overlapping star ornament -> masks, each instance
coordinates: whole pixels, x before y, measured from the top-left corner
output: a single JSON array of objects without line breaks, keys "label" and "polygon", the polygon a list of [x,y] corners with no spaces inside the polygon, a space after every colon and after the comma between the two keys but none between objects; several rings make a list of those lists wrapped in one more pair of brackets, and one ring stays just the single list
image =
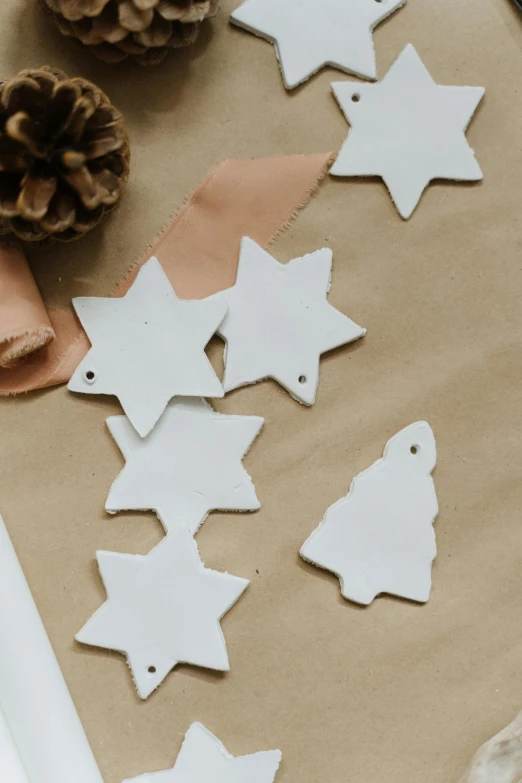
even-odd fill
[{"label": "overlapping star ornament", "polygon": [[186,734],[180,753],[173,768],[163,772],[143,775],[123,782],[124,783],[273,783],[281,761],[282,755],[280,750],[264,751],[245,756],[233,757],[218,739],[200,723],[193,723]]},{"label": "overlapping star ornament", "polygon": [[332,252],[325,248],[283,264],[278,262],[252,240],[246,237],[241,242],[237,279],[233,287],[209,297],[211,301],[226,303],[229,309],[217,332],[226,342],[224,384],[225,392],[268,378],[276,380],[299,402],[310,405],[315,402],[319,376],[319,362],[321,354],[362,337],[367,332],[328,303],[327,296],[331,284]]},{"label": "overlapping star ornament", "polygon": [[350,133],[329,173],[336,176],[378,176],[382,177],[401,216],[406,219],[410,217],[428,184],[435,179],[446,179],[459,181],[480,181],[483,175],[474,153],[466,140],[465,131],[484,93],[483,87],[440,86],[436,84],[423,64],[414,47],[410,44],[404,50],[380,83],[371,85],[351,82],[340,82],[332,84],[335,95],[351,127]]},{"label": "overlapping star ornament", "polygon": [[154,550],[145,556],[105,552],[97,552],[99,568],[107,593],[107,601],[90,619],[75,638],[82,643],[121,652],[126,655],[140,698],[146,699],[163,681],[171,670],[181,662],[221,671],[229,671],[229,660],[220,620],[239,598],[249,584],[248,580],[205,568],[199,557],[196,543],[186,527],[180,526],[170,532]]},{"label": "overlapping star ornament", "polygon": [[259,433],[264,421],[262,417],[252,416],[224,415],[216,412],[202,399],[179,398],[171,402],[155,428],[146,438],[140,438],[125,416],[110,417],[106,422],[127,463],[110,490],[105,509],[111,513],[122,510],[155,510],[167,531],[180,522],[184,524],[194,534],[211,510],[253,511],[260,507],[252,480],[242,465],[242,459]]},{"label": "overlapping star ornament", "polygon": [[274,43],[286,88],[292,89],[309,78],[324,66],[329,65],[364,78],[376,79],[376,64],[372,33],[377,25],[404,4],[405,0],[321,0],[246,0],[231,14],[231,21],[249,31]]},{"label": "overlapping star ornament", "polygon": [[226,305],[222,302],[179,300],[158,260],[153,257],[142,267],[127,294],[121,298],[78,298],[73,300],[74,308],[93,346],[75,371],[68,386],[71,391],[94,394],[116,395],[130,421],[140,435],[145,436],[151,431],[173,396],[222,397],[224,392],[204,350],[226,312]]}]

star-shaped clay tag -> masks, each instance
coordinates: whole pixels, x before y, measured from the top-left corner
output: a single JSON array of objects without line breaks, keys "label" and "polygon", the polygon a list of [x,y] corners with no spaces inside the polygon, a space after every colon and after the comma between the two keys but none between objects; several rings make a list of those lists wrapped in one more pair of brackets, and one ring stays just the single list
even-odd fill
[{"label": "star-shaped clay tag", "polygon": [[174,667],[182,663],[223,671],[229,671],[229,660],[220,620],[239,598],[249,584],[248,580],[205,568],[199,557],[196,543],[186,527],[180,526],[170,532],[154,550],[145,556],[101,551],[97,553],[99,568],[108,596],[106,603],[97,611],[76,636],[78,642],[121,652],[126,655],[140,698],[145,699],[159,686]]},{"label": "star-shaped clay tag", "polygon": [[329,65],[346,72],[370,79],[376,79],[376,63],[372,32],[376,26],[404,4],[405,0],[296,0],[246,0],[231,14],[231,22],[275,44],[277,54],[286,88],[291,89],[305,81],[323,67]]},{"label": "star-shaped clay tag", "polygon": [[282,385],[299,402],[310,405],[315,402],[319,376],[319,362],[321,354],[362,337],[367,332],[328,303],[327,296],[331,284],[332,251],[324,248],[284,264],[279,263],[251,239],[242,238],[237,278],[233,287],[209,297],[211,301],[225,302],[228,306],[227,315],[217,331],[226,342],[224,386],[225,392],[271,377]]},{"label": "star-shaped clay tag", "polygon": [[128,292],[121,298],[78,298],[73,300],[74,307],[91,343],[92,347],[71,378],[68,387],[72,392],[116,395],[130,421],[141,436],[147,435],[159,419],[172,396],[223,397],[223,389],[204,351],[206,346],[226,314],[226,305],[221,302],[179,300],[158,260],[154,256],[142,267]]},{"label": "star-shaped clay tag", "polygon": [[252,480],[242,465],[242,460],[262,427],[264,418],[253,416],[226,415],[215,412],[208,403],[201,399],[179,398],[170,403],[154,430],[145,438],[139,437],[125,416],[109,417],[107,424],[126,461],[125,466],[111,488],[105,508],[110,514],[122,510],[154,510],[167,530],[183,522],[194,535],[211,510],[253,511],[260,507]]},{"label": "star-shaped clay tag", "polygon": [[466,140],[465,131],[484,93],[483,87],[440,86],[436,84],[423,64],[414,47],[410,44],[404,50],[379,84],[363,84],[345,81],[332,84],[333,91],[351,128],[350,133],[329,173],[336,176],[378,176],[382,177],[399,212],[404,219],[410,218],[425,189],[433,179],[446,179],[458,181],[480,181],[483,175],[474,153]]},{"label": "star-shaped clay tag", "polygon": [[422,603],[428,601],[431,589],[431,567],[436,555],[436,545],[433,523],[438,513],[437,499],[431,473],[436,463],[436,447],[432,430],[426,422],[417,422],[402,430],[388,442],[383,457],[354,479],[347,495],[328,509],[322,522],[301,548],[300,555],[306,560],[339,576],[342,595],[347,599],[363,605],[369,605],[378,594],[385,593]]},{"label": "star-shaped clay tag", "polygon": [[279,750],[265,751],[243,756],[233,757],[218,739],[200,723],[193,723],[186,734],[180,753],[173,768],[163,772],[142,775],[125,781],[122,783],[273,783],[283,756]]}]

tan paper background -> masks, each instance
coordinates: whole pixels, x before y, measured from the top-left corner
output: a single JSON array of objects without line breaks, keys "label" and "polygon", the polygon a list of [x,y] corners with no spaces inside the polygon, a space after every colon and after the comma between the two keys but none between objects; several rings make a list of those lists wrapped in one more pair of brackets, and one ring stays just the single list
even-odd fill
[{"label": "tan paper background", "polygon": [[[137,698],[123,657],[75,645],[73,635],[105,598],[95,562],[95,549],[147,553],[160,539],[162,530],[151,514],[104,514],[105,496],[123,461],[103,422],[119,410],[116,401],[71,395],[63,388],[0,401],[0,506],[107,783],[173,765],[183,734],[193,719],[205,723],[235,755],[279,746],[285,755],[278,783],[388,783],[457,781],[477,746],[507,724],[522,706],[522,402],[521,398],[522,326],[521,188],[522,178],[522,22],[507,0],[408,0],[408,5],[376,31],[379,74],[383,74],[408,41],[414,43],[437,82],[486,86],[486,96],[467,134],[485,173],[483,185],[433,185],[409,223],[400,220],[381,182],[329,180],[273,250],[282,261],[327,244],[335,250],[331,302],[369,329],[364,341],[324,358],[317,405],[305,410],[272,382],[231,394],[215,406],[221,411],[266,416],[266,427],[246,460],[264,507],[253,515],[213,514],[197,537],[206,565],[250,578],[251,587],[223,622],[233,669],[225,676],[181,666],[145,704]],[[329,90],[329,82],[347,77],[329,69],[290,95],[284,91],[272,46],[226,24],[231,0],[193,51],[175,54],[156,70],[104,65],[60,36],[32,0],[3,0],[0,16],[0,74],[8,78],[23,67],[48,63],[97,80],[126,114],[133,145],[133,176],[124,202],[105,227],[78,244],[29,253],[47,302],[66,304],[72,295],[106,294],[214,163],[227,157],[320,152],[340,148],[348,128]],[[428,419],[436,434],[440,458],[434,476],[439,498],[438,549],[431,602],[425,608],[383,597],[363,611],[342,600],[335,578],[301,562],[296,552],[327,507],[345,493],[353,476],[379,457],[388,437],[418,417]],[[214,345],[212,354],[218,368],[222,349]]]}]

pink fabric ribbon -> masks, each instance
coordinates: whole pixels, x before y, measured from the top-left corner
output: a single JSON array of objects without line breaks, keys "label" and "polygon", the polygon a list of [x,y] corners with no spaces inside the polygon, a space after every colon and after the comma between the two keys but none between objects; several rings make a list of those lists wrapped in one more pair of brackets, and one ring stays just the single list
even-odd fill
[{"label": "pink fabric ribbon", "polygon": [[[247,160],[227,160],[213,169],[156,241],[113,292],[113,296],[122,296],[128,290],[140,266],[152,255],[157,255],[179,298],[200,299],[233,285],[236,277],[240,239],[246,235],[266,247],[288,224],[309,199],[331,163],[331,154]],[[0,251],[0,394],[13,394],[67,382],[91,345],[72,309],[46,311],[27,264],[20,250],[12,248]]]}]

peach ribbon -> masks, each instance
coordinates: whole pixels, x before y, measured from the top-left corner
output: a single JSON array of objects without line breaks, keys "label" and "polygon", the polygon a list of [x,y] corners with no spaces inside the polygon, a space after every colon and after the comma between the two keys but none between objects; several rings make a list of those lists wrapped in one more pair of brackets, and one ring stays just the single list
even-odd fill
[{"label": "peach ribbon", "polygon": [[[247,160],[227,160],[213,169],[156,241],[113,292],[112,296],[123,296],[132,283],[140,266],[153,254],[158,257],[179,297],[189,299],[200,299],[233,285],[236,277],[240,239],[246,234],[265,247],[283,230],[307,202],[331,163],[331,154]],[[72,310],[46,310],[23,254],[14,247],[0,252],[0,394],[13,394],[67,382],[91,345]]]}]

